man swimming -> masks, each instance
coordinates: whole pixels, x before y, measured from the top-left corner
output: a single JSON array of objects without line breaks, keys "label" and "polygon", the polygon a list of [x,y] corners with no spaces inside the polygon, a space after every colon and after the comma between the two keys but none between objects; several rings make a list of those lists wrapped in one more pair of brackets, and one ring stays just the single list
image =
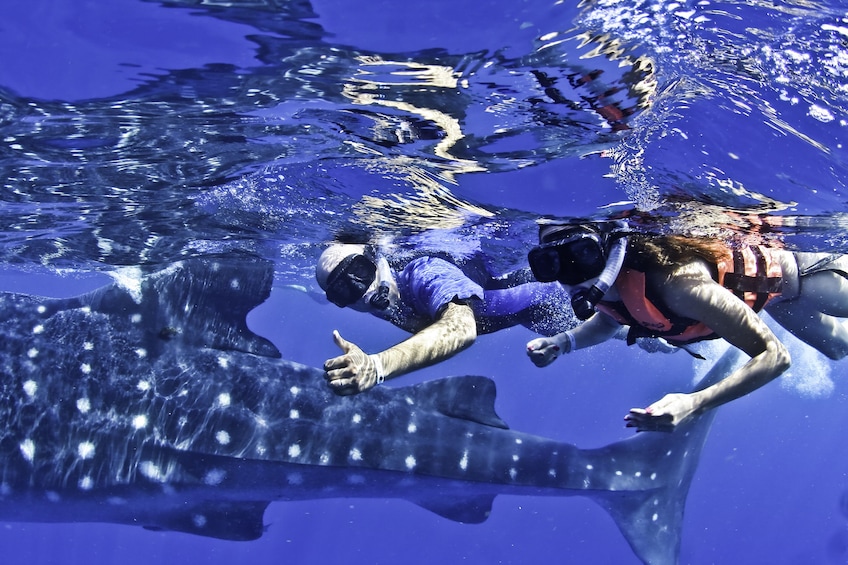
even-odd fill
[{"label": "man swimming", "polygon": [[380,317],[411,333],[408,339],[376,354],[367,355],[355,344],[346,340],[336,331],[332,336],[344,354],[327,360],[323,368],[329,385],[338,394],[353,394],[365,391],[384,381],[439,362],[469,347],[479,335],[521,324],[542,335],[553,335],[574,325],[573,318],[567,314],[561,302],[569,297],[560,285],[533,281],[529,274],[522,279],[521,272],[499,279],[467,273],[457,265],[439,257],[425,256],[414,259],[401,268],[393,269],[386,258],[369,246],[354,244],[333,244],[321,254],[316,267],[316,279],[330,301],[341,307],[348,307]]}]

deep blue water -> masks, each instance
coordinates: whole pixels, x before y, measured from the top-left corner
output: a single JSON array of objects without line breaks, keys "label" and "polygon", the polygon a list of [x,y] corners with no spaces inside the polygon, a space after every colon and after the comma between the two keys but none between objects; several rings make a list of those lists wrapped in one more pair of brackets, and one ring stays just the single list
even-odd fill
[{"label": "deep blue water", "polygon": [[[330,336],[334,328],[372,352],[403,339],[401,331],[323,302],[312,275],[322,243],[341,233],[387,239],[401,255],[415,247],[463,256],[482,250],[496,271],[521,266],[534,242],[537,218],[628,216],[645,229],[778,240],[793,248],[847,250],[848,4],[810,1],[586,2],[452,0],[416,3],[258,0],[241,2],[32,0],[4,5],[0,28],[1,288],[64,297],[105,283],[115,269],[213,253],[254,252],[275,261],[277,278],[272,298],[250,315],[251,328],[275,341],[285,358],[317,366],[336,352]],[[489,520],[477,526],[453,523],[402,500],[338,500],[272,504],[265,516],[269,531],[256,542],[234,543],[121,526],[86,524],[1,524],[0,546],[14,562],[89,562],[319,563],[344,560],[359,563],[631,563],[637,560],[607,514],[587,498],[498,497]],[[792,343],[793,369],[775,383],[720,409],[688,498],[681,553],[682,563],[847,563],[848,555],[846,367]],[[686,388],[701,369],[688,355],[651,355],[618,342],[574,354],[541,372],[523,356],[529,331],[518,328],[483,337],[469,350],[445,363],[401,379],[400,385],[453,374],[483,374],[498,384],[497,412],[513,428],[593,448],[631,435],[620,420],[630,407],[646,405],[668,391]]]}]

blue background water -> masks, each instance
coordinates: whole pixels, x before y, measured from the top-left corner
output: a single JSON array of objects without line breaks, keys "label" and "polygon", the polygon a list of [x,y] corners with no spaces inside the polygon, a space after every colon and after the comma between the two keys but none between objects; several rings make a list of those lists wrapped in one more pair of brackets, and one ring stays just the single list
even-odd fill
[{"label": "blue background water", "polygon": [[[491,2],[464,0],[421,2],[192,2],[32,0],[4,5],[0,29],[0,164],[3,181],[0,250],[2,288],[66,297],[109,281],[107,274],[122,266],[166,262],[192,255],[248,250],[275,260],[278,279],[271,299],[249,317],[252,329],[274,340],[286,358],[317,366],[336,352],[329,335],[334,328],[372,352],[404,338],[399,330],[322,302],[311,274],[321,243],[342,232],[391,239],[399,254],[417,246],[463,256],[482,249],[497,272],[520,266],[534,240],[536,218],[605,217],[627,212],[648,229],[784,240],[791,248],[848,250],[845,239],[848,8],[837,2]],[[404,501],[379,499],[274,503],[267,512],[268,533],[255,543],[233,543],[120,526],[85,524],[3,524],[0,539],[6,558],[34,562],[296,562],[429,563],[636,562],[628,546],[604,511],[585,498],[499,497],[489,521],[475,526],[452,523]],[[682,563],[848,563],[848,537],[845,367],[794,343],[791,374],[720,410],[688,498],[681,554]],[[618,342],[574,354],[543,371],[530,366],[522,350],[531,333],[512,329],[484,337],[455,359],[402,379],[404,384],[454,374],[484,374],[498,384],[497,413],[514,428],[592,448],[630,435],[620,420],[627,410],[688,386],[701,368],[686,355],[651,355]]]}]

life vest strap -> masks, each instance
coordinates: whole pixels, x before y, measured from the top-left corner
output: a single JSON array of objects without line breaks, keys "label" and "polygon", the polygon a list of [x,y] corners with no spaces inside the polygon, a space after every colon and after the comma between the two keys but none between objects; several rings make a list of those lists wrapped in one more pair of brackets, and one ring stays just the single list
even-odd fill
[{"label": "life vest strap", "polygon": [[722,285],[731,291],[742,300],[746,300],[746,293],[756,294],[750,306],[755,312],[759,312],[766,304],[771,296],[782,293],[783,280],[781,276],[768,276],[768,268],[765,256],[758,246],[749,247],[755,258],[756,264],[756,270],[754,275],[746,274],[745,261],[742,251],[734,249],[732,253],[734,267],[732,272],[725,273],[723,278]]}]

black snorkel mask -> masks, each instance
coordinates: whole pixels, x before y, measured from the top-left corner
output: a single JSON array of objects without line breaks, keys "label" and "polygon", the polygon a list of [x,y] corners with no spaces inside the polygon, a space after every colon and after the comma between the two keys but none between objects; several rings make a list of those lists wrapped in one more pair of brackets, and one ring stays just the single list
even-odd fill
[{"label": "black snorkel mask", "polygon": [[528,257],[529,265],[534,276],[540,282],[552,282],[557,281],[570,287],[600,276],[606,264],[606,255],[600,234],[592,230],[579,227],[567,233],[555,234],[561,236],[540,244],[529,252]]},{"label": "black snorkel mask", "polygon": [[[376,263],[364,254],[354,254],[346,257],[334,268],[327,278],[325,294],[328,300],[339,307],[346,307],[359,301],[373,284],[377,276],[378,269]],[[368,299],[369,305],[378,310],[386,310],[390,305],[390,288],[387,282],[381,281],[377,288]]]},{"label": "black snorkel mask", "polygon": [[328,300],[339,307],[346,307],[360,300],[375,280],[377,271],[375,263],[362,254],[354,254],[346,257],[331,271],[327,278],[325,293]]},{"label": "black snorkel mask", "polygon": [[571,304],[575,314],[580,320],[586,320],[594,315],[596,306],[616,279],[623,263],[627,240],[624,234],[626,227],[621,225],[615,230],[602,231],[586,225],[566,225],[544,224],[540,226],[540,245],[532,249],[528,255],[528,261],[534,277],[541,282],[558,282],[572,287],[596,278],[599,279],[588,288],[581,288],[572,294]]}]

